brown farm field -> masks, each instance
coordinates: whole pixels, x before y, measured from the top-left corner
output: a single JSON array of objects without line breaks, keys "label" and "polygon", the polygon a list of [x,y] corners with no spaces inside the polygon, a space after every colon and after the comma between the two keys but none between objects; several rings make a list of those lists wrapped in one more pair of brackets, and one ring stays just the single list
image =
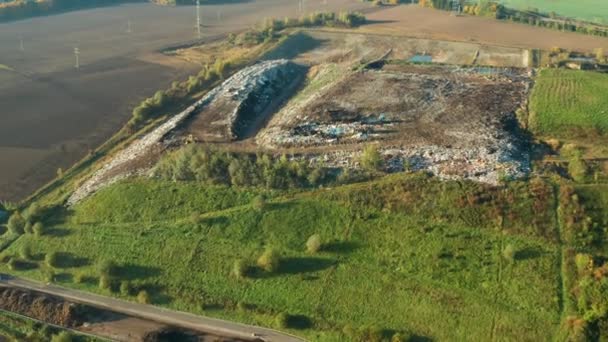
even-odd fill
[{"label": "brown farm field", "polygon": [[[67,168],[106,140],[128,120],[132,108],[159,89],[167,88],[172,81],[185,79],[188,75],[198,72],[200,65],[164,55],[158,52],[164,48],[192,42],[196,39],[194,6],[163,7],[146,4],[125,5],[85,10],[9,23],[0,24],[0,64],[9,67],[0,69],[0,119],[0,200],[20,200],[54,177],[58,168]],[[275,0],[258,0],[220,5],[202,6],[203,40],[208,40],[227,33],[244,29],[268,17],[297,16],[297,3]],[[353,0],[330,1],[326,4],[316,0],[307,2],[305,11],[320,10],[334,11],[360,9],[368,6]],[[79,47],[81,69],[75,70],[74,47]],[[131,32],[126,32],[130,20]]]},{"label": "brown farm field", "polygon": [[556,47],[564,48],[570,50],[580,50],[590,52],[599,47],[608,48],[608,39],[604,38],[569,32],[563,32],[521,24],[503,22],[488,18],[467,16],[453,16],[448,12],[408,5],[404,6],[391,7],[371,13],[366,17],[375,23],[368,25],[362,30],[378,33],[455,41],[466,41],[484,44],[528,48],[536,48],[546,50]]}]

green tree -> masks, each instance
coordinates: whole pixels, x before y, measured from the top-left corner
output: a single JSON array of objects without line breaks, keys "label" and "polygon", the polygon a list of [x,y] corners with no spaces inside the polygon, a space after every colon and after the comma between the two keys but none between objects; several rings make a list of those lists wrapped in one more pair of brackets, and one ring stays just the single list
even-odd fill
[{"label": "green tree", "polygon": [[264,270],[268,272],[273,272],[277,270],[279,266],[280,262],[280,255],[275,249],[269,248],[257,259],[257,265]]},{"label": "green tree", "polygon": [[377,145],[367,145],[364,149],[360,157],[360,163],[363,168],[369,171],[377,171],[382,168],[383,160]]}]

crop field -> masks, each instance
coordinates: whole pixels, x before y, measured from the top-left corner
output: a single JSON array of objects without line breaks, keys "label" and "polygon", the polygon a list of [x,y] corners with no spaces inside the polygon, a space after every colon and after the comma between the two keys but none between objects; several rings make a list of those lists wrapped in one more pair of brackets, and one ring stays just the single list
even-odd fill
[{"label": "crop field", "polygon": [[547,69],[541,71],[531,95],[529,125],[532,130],[539,134],[561,138],[576,136],[605,134],[608,130],[608,99],[605,95],[608,91],[608,75],[593,72]]},{"label": "crop field", "polygon": [[516,9],[525,10],[530,8],[534,8],[546,13],[554,12],[561,16],[571,17],[576,19],[580,19],[604,24],[608,23],[608,3],[602,0],[579,0],[575,2],[566,0],[501,0],[500,2],[508,6]]},{"label": "crop field", "polygon": [[[549,340],[559,321],[558,254],[551,239],[538,234],[524,201],[505,216],[517,221],[503,223],[505,231],[489,222],[475,226],[462,219],[443,220],[444,210],[421,210],[434,202],[434,195],[414,195],[420,191],[442,191],[455,197],[470,196],[480,189],[473,183],[442,183],[424,176],[393,176],[376,184],[347,186],[334,193],[323,191],[276,197],[260,209],[245,203],[252,190],[211,187],[202,192],[196,183],[141,181],[111,186],[78,205],[65,221],[49,228],[43,237],[24,236],[2,254],[18,254],[24,245],[35,243],[34,263],[40,266],[17,272],[22,276],[43,279],[48,271],[42,260],[45,253],[56,250],[65,262],[56,271],[56,279],[66,285],[108,294],[97,287],[96,261],[104,259],[117,263],[116,281],[129,280],[134,288],[145,288],[151,291],[154,303],[197,313],[274,326],[274,317],[281,312],[300,317],[300,329],[292,331],[317,341],[336,341],[344,339],[349,327],[373,326],[388,331],[408,331],[416,336],[440,340],[473,338],[484,341],[498,335],[504,339]],[[243,279],[236,279],[231,272],[237,259],[252,262],[268,247],[276,249],[282,256],[278,271],[271,274],[258,270]],[[324,244],[320,252],[314,255],[306,252],[305,241],[313,234],[320,234]],[[172,207],[180,199],[189,205],[182,211],[150,212],[149,207]],[[372,205],[350,202],[351,198],[363,199],[359,190],[381,198]],[[243,199],[230,208],[217,207],[218,198],[233,198],[235,194]],[[510,190],[516,196],[533,200],[526,187],[514,185]],[[388,194],[381,190],[401,186],[412,189],[411,197],[406,194]],[[481,213],[492,210],[493,204],[472,205],[471,210]],[[112,211],[142,215],[145,222],[136,221],[130,216],[111,215]],[[502,256],[507,245],[515,249],[515,258],[510,261]],[[510,227],[531,227],[525,233],[505,234]],[[76,284],[73,279],[79,273],[89,277],[85,282]],[[428,219],[412,212],[413,207],[427,213]],[[454,204],[447,195],[446,209]],[[547,211],[553,204],[547,198]],[[193,221],[192,212],[201,215]]]}]

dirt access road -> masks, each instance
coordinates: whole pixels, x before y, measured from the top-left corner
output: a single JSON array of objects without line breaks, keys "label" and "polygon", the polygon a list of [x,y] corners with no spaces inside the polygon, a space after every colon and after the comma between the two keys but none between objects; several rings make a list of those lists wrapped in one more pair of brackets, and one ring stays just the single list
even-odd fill
[{"label": "dirt access road", "polygon": [[66,300],[80,303],[128,315],[183,328],[215,334],[219,336],[223,336],[255,341],[300,342],[305,341],[300,338],[274,330],[211,318],[198,316],[186,313],[174,311],[150,305],[144,305],[65,288],[54,285],[47,285],[23,279],[3,275],[0,283],[17,288],[36,291],[60,297]]},{"label": "dirt access road", "polygon": [[[67,168],[89,151],[104,142],[128,120],[132,108],[159,89],[167,88],[173,80],[181,80],[198,71],[200,66],[160,54],[160,49],[197,40],[195,6],[162,7],[146,3],[137,3],[77,11],[44,17],[39,17],[0,25],[0,200],[20,200],[52,178],[58,168]],[[201,6],[203,41],[235,31],[244,29],[268,17],[298,16],[298,1],[276,0],[245,0],[216,5]],[[357,0],[307,0],[303,9],[307,13],[316,10],[336,11],[361,9],[370,6]],[[75,69],[74,47],[80,48],[80,70]]]}]

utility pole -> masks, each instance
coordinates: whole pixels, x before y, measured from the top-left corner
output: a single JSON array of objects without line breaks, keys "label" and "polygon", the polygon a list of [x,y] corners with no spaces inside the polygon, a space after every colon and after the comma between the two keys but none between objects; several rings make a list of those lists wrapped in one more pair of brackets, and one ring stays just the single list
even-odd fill
[{"label": "utility pole", "polygon": [[130,20],[128,20],[127,25],[127,31],[125,32],[129,33],[132,33],[132,25]]},{"label": "utility pole", "polygon": [[80,65],[79,60],[80,51],[78,47],[76,47],[74,48],[75,60],[76,60],[75,67],[77,69],[79,69]]},{"label": "utility pole", "polygon": [[200,8],[200,0],[197,0],[196,3],[197,25],[197,33],[198,39],[201,39],[201,27]]},{"label": "utility pole", "polygon": [[23,37],[20,37],[20,51],[23,52],[24,52],[24,44]]},{"label": "utility pole", "polygon": [[218,22],[222,23],[221,22],[222,18],[222,14],[221,10],[218,10],[217,13],[217,18]]}]

